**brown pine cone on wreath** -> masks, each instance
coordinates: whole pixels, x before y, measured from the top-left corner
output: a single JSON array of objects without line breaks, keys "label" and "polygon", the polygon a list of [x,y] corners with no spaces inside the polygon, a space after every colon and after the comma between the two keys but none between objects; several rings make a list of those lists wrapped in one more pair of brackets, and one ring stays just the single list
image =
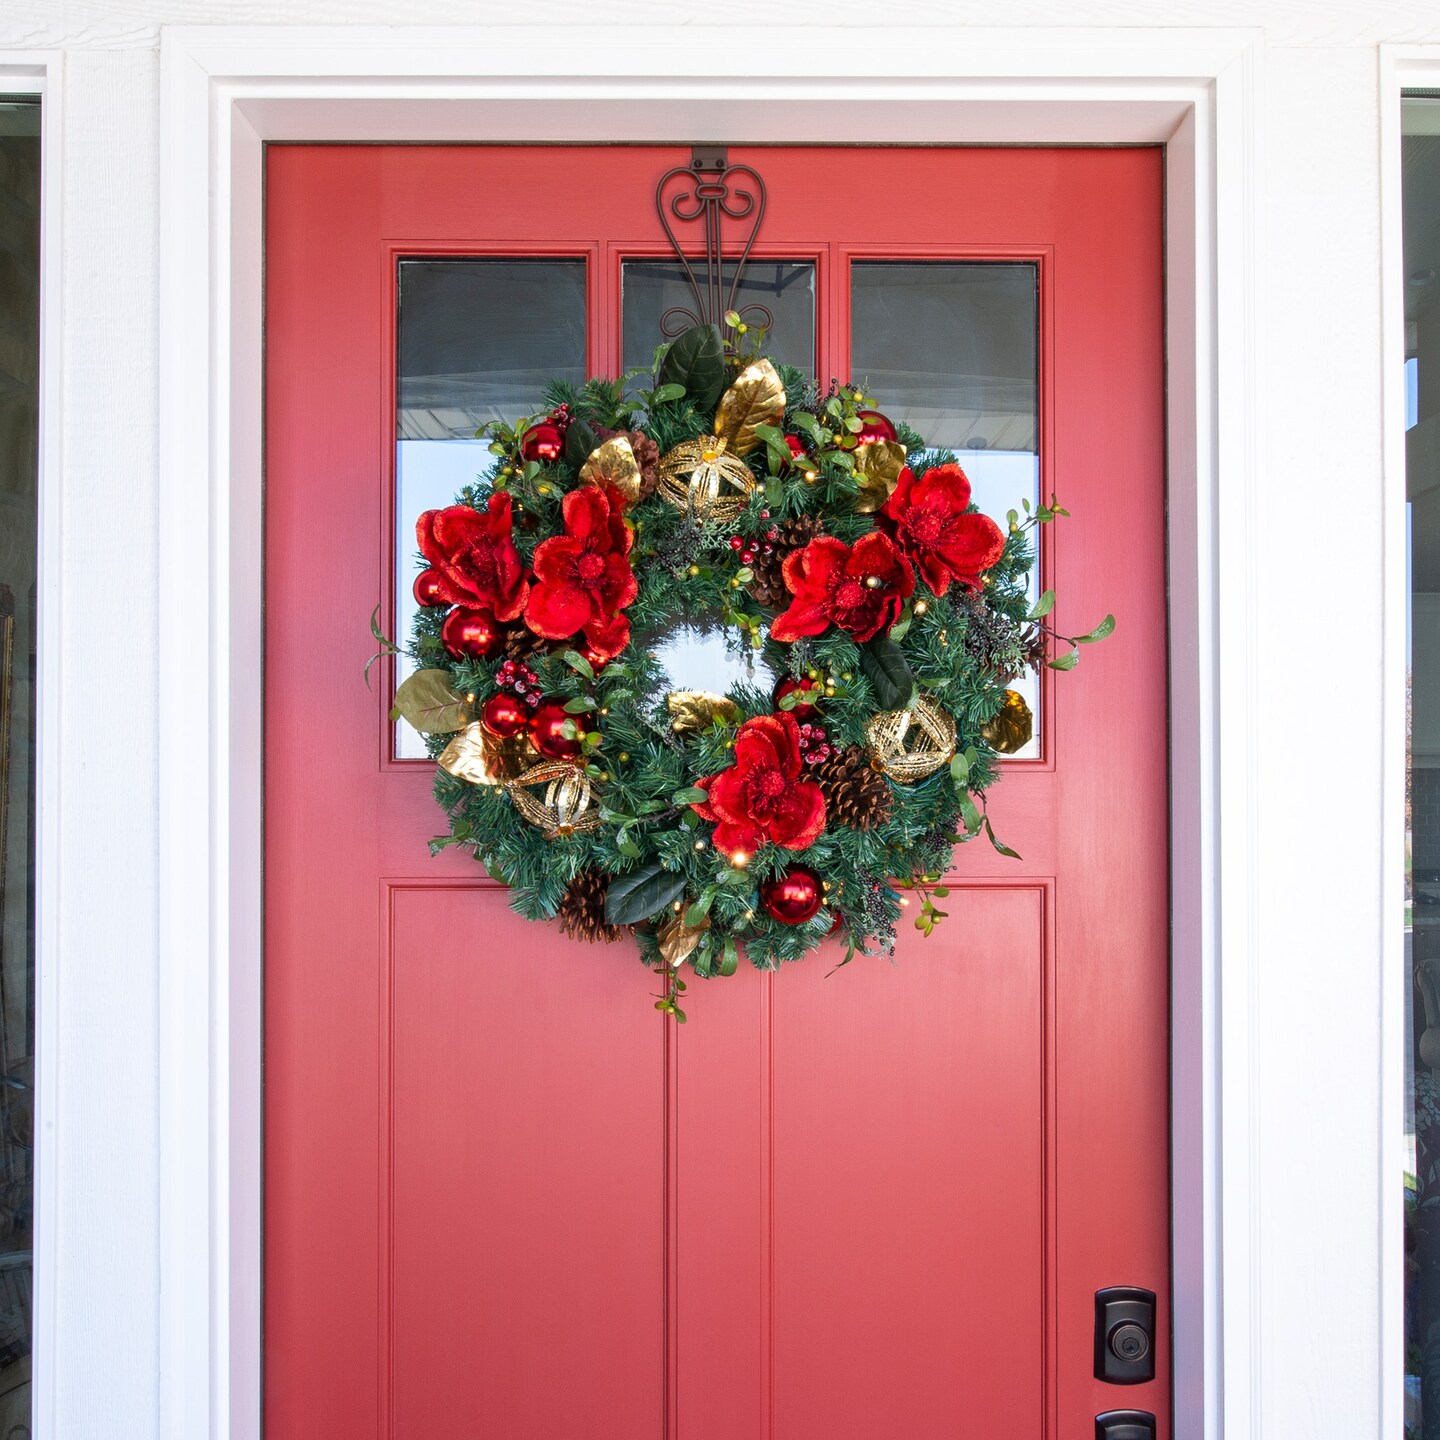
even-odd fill
[{"label": "brown pine cone on wreath", "polygon": [[505,631],[501,658],[518,662],[527,660],[537,654],[548,653],[557,644],[535,634],[521,619],[512,623]]},{"label": "brown pine cone on wreath", "polygon": [[606,923],[604,918],[605,900],[610,878],[597,868],[590,867],[577,874],[568,887],[556,913],[562,933],[569,938],[590,943],[611,943],[621,937],[621,927]]},{"label": "brown pine cone on wreath", "polygon": [[863,745],[852,745],[812,767],[811,776],[820,786],[825,800],[827,824],[842,824],[858,830],[866,830],[885,822],[894,810],[894,795],[886,776],[873,768],[871,752]]},{"label": "brown pine cone on wreath", "polygon": [[754,576],[747,589],[758,603],[768,609],[783,610],[789,605],[791,597],[783,577],[783,562],[788,555],[804,547],[817,535],[823,533],[821,522],[813,516],[804,515],[782,522],[776,527],[777,535],[768,554],[757,551],[750,567]]},{"label": "brown pine cone on wreath", "polygon": [[623,437],[628,440],[640,471],[639,498],[645,499],[655,491],[658,481],[659,449],[657,443],[639,430],[613,430],[599,426],[595,432],[598,440],[602,443],[612,438]]}]

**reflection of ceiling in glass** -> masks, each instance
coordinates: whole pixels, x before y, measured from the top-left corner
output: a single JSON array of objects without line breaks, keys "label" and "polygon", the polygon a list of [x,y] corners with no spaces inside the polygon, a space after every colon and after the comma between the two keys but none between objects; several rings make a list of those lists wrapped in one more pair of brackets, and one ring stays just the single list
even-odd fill
[{"label": "reflection of ceiling in glass", "polygon": [[533,410],[543,386],[554,377],[584,381],[586,356],[585,263],[580,260],[519,260],[468,258],[400,261],[397,351],[397,436],[401,439],[470,438],[481,424],[498,417],[512,420]]},{"label": "reflection of ceiling in glass", "polygon": [[867,386],[890,417],[911,425],[932,443],[959,449],[1035,452],[1038,432],[1036,396],[1037,346],[1036,274],[1034,265],[985,262],[857,262],[852,269],[852,379]]}]

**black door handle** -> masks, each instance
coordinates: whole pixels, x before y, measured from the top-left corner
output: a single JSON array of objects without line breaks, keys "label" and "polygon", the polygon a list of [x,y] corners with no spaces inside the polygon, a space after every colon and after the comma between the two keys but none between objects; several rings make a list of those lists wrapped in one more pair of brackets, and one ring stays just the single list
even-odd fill
[{"label": "black door handle", "polygon": [[1149,1412],[1130,1410],[1116,1410],[1097,1415],[1095,1421],[1095,1440],[1155,1440],[1156,1431],[1155,1416]]}]

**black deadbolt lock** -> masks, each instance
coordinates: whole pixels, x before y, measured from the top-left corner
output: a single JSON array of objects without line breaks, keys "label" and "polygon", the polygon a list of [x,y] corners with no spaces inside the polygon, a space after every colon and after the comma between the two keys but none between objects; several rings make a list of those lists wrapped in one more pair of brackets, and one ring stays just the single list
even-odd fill
[{"label": "black deadbolt lock", "polygon": [[[1132,1287],[1112,1287],[1095,1292],[1094,1374],[1097,1379],[1116,1384],[1135,1384],[1154,1380],[1155,1293],[1148,1290]],[[1130,1440],[1129,1432],[1118,1431],[1119,1440]]]},{"label": "black deadbolt lock", "polygon": [[1148,1412],[1129,1410],[1116,1410],[1097,1415],[1095,1422],[1095,1440],[1155,1440],[1156,1431],[1154,1415]]}]

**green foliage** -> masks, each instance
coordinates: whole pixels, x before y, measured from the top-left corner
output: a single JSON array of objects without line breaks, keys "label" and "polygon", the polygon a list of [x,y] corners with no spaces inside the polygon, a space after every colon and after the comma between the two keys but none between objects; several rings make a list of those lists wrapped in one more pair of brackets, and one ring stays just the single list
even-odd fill
[{"label": "green foliage", "polygon": [[[635,926],[641,958],[666,973],[657,1008],[681,1021],[684,983],[660,958],[655,928],[669,914],[704,929],[689,962],[700,977],[733,973],[741,953],[764,970],[798,959],[824,942],[838,917],[843,960],[891,946],[903,909],[925,935],[945,917],[941,883],[954,846],[983,834],[1004,855],[985,811],[985,795],[997,776],[996,757],[981,733],[1005,700],[1007,677],[1034,661],[1034,633],[1068,647],[1048,663],[1061,670],[1078,661],[1078,647],[1109,635],[1113,616],[1084,636],[1062,637],[1046,628],[1055,595],[1029,600],[1025,583],[1034,563],[1033,530],[1068,513],[1054,501],[1006,517],[1006,548],[977,595],[931,593],[919,576],[910,604],[890,633],[860,646],[837,628],[790,646],[769,637],[773,613],[756,601],[731,536],[759,548],[783,521],[809,515],[848,544],[874,527],[875,517],[854,512],[856,412],[875,406],[864,390],[832,384],[824,394],[798,370],[779,366],[788,402],[782,425],[760,431],[761,446],[747,457],[756,484],[740,517],[723,524],[700,520],[651,495],[630,508],[638,595],[628,610],[633,643],[599,672],[574,648],[530,656],[542,693],[561,702],[586,741],[586,763],[603,823],[598,829],[551,841],[521,817],[502,788],[474,786],[438,769],[434,791],[450,825],[433,847],[462,846],[509,887],[513,908],[535,921],[553,918],[573,877],[591,866],[612,877],[605,907],[609,922]],[[879,710],[907,706],[917,687],[956,719],[957,751],[950,764],[916,784],[898,786],[891,818],[864,832],[833,822],[802,855],[770,846],[740,860],[715,851],[712,826],[691,807],[705,800],[704,780],[733,764],[734,722],[677,735],[665,705],[667,678],[645,644],[682,621],[721,627],[730,645],[752,651],[773,676],[814,676],[821,689],[821,721],[834,748],[865,744],[867,721]],[[642,428],[661,452],[710,432],[716,403],[738,364],[752,357],[756,337],[731,316],[729,349],[716,326],[688,332],[658,353],[655,373],[545,387],[545,408],[567,406],[571,417],[564,459],[555,465],[524,464],[518,451],[527,423],[486,427],[495,463],[459,500],[482,508],[496,489],[509,489],[515,503],[517,546],[528,565],[537,543],[561,530],[561,505],[602,428]],[[425,704],[464,702],[472,714],[496,691],[495,662],[453,658],[439,640],[443,610],[421,610],[408,649],[435,690]],[[823,909],[801,927],[777,923],[763,910],[759,887],[799,859],[828,883]],[[775,710],[769,685],[736,685],[729,693],[743,720]],[[900,426],[914,473],[956,459]],[[806,456],[793,461],[785,436],[800,436]],[[440,732],[426,741],[437,756],[451,736]]]}]

